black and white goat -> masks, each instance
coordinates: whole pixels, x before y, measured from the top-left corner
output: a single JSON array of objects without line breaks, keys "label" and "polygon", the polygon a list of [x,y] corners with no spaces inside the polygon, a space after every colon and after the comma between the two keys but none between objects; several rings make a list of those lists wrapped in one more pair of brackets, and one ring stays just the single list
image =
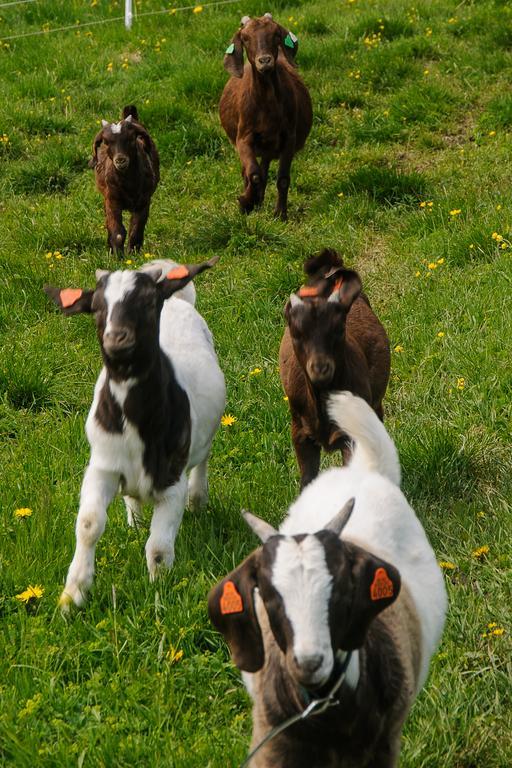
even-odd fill
[{"label": "black and white goat", "polygon": [[213,265],[217,258],[201,264],[185,266],[168,261],[154,262],[137,271],[96,271],[97,283],[94,290],[44,288],[66,315],[86,312],[94,314],[104,365],[95,386],[94,398],[86,423],[86,431],[91,450],[90,461],[83,479],[76,529],[76,547],[60,602],[65,609],[72,602],[81,606],[93,581],[95,547],[105,528],[107,507],[119,489],[124,494],[129,524],[138,517],[141,502],[153,502],[154,508],[146,551],[147,566],[152,580],[160,567],[170,567],[174,559],[174,543],[186,503],[187,493],[187,470],[191,469],[188,487],[190,502],[194,507],[207,504],[207,463],[212,441],[225,406],[225,384],[208,327],[194,307],[195,291],[188,283],[194,276]]},{"label": "black and white goat", "polygon": [[340,670],[347,668],[333,706],[309,720],[300,720],[268,742],[254,755],[250,768],[391,768],[397,765],[402,727],[414,699],[428,676],[429,663],[441,637],[446,611],[446,595],[442,575],[422,526],[400,490],[400,468],[395,447],[374,411],[365,401],[347,392],[330,397],[330,416],[356,445],[348,467],[329,469],[310,483],[291,507],[279,531],[247,512],[245,518],[264,544],[210,591],[209,610],[211,621],[223,633],[253,699],[253,750],[273,728],[305,708],[311,699],[324,696],[341,677]]}]

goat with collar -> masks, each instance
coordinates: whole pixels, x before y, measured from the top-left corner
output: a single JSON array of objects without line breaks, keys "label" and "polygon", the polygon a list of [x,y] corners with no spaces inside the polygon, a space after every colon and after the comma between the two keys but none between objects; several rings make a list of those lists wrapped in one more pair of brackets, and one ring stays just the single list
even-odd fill
[{"label": "goat with collar", "polygon": [[336,659],[352,652],[345,679],[337,695],[338,703],[311,720],[299,721],[264,745],[251,762],[253,768],[392,768],[398,764],[401,730],[413,701],[427,678],[430,660],[440,640],[446,612],[446,595],[441,572],[421,524],[399,489],[400,471],[396,449],[376,414],[363,400],[346,392],[330,397],[331,416],[356,444],[350,465],[323,473],[301,493],[278,531],[251,514],[245,517],[264,544],[212,589],[208,600],[211,621],[224,635],[253,700],[253,749],[273,728],[307,706],[309,696],[321,695],[336,673]]}]

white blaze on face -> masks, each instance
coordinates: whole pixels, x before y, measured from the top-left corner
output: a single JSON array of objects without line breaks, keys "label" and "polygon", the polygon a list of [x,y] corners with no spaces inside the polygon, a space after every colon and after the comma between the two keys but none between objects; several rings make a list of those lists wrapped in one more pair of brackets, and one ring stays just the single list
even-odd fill
[{"label": "white blaze on face", "polygon": [[314,656],[321,655],[324,659],[315,674],[317,681],[323,681],[330,675],[333,665],[333,656],[329,624],[329,605],[332,588],[332,576],[327,566],[324,547],[314,535],[308,535],[300,543],[292,538],[285,538],[280,541],[276,551],[271,580],[274,587],[280,594],[284,604],[284,610],[293,630],[293,652],[298,664]]},{"label": "white blaze on face", "polygon": [[111,330],[111,320],[113,309],[116,303],[123,301],[128,294],[134,290],[136,283],[136,273],[132,271],[118,271],[110,274],[107,283],[104,294],[105,301],[107,306],[107,314],[105,330],[104,332],[107,333]]}]

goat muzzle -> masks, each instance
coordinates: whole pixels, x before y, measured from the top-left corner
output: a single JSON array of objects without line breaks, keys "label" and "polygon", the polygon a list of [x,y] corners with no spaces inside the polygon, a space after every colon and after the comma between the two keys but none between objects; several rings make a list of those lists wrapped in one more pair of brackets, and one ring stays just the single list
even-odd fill
[{"label": "goat muzzle", "polygon": [[127,169],[130,163],[129,157],[125,155],[116,155],[113,159],[113,163],[116,169],[120,171],[123,171]]},{"label": "goat muzzle", "polygon": [[312,383],[316,385],[323,386],[330,384],[334,375],[335,367],[334,363],[330,358],[324,357],[315,357],[307,361],[306,367],[307,373]]},{"label": "goat muzzle", "polygon": [[273,70],[275,65],[275,60],[273,55],[266,54],[264,55],[260,55],[256,57],[255,63],[257,71],[261,73],[265,73]]},{"label": "goat muzzle", "polygon": [[131,330],[122,328],[120,329],[115,329],[105,333],[103,337],[103,348],[107,356],[115,359],[120,357],[124,358],[131,354],[135,346],[135,336]]}]

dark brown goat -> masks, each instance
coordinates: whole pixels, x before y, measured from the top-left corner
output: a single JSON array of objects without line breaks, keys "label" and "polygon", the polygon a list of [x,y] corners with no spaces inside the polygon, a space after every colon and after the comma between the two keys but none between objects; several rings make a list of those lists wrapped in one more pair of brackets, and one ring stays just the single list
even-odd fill
[{"label": "dark brown goat", "polygon": [[356,272],[345,268],[338,254],[333,250],[324,250],[320,255],[304,262],[309,283],[292,296],[285,309],[287,324],[280,346],[280,374],[282,383],[289,400],[292,439],[298,462],[302,488],[318,475],[321,448],[327,451],[341,450],[346,458],[349,454],[349,443],[341,431],[331,423],[325,410],[325,395],[334,391],[347,390],[361,397],[371,405],[382,421],[383,417],[382,401],[388,384],[390,369],[390,352],[387,334],[372,310],[366,297],[361,294],[361,280]]},{"label": "dark brown goat", "polygon": [[[296,71],[295,56],[299,45],[295,36],[273,20],[269,13],[260,18],[243,17],[240,30],[234,35],[224,57],[224,67],[232,76],[224,88],[219,107],[222,126],[239,154],[245,191],[238,199],[241,211],[247,213],[263,203],[267,181],[269,165],[272,160],[279,159],[277,182],[278,198],[274,214],[283,220],[287,219],[287,204],[291,164],[295,153],[303,147],[312,125],[312,107],[308,90]],[[244,67],[243,54],[244,48],[248,59]]]},{"label": "dark brown goat", "polygon": [[112,124],[102,119],[102,129],[96,136],[93,143],[93,156],[88,165],[95,169],[96,184],[104,199],[108,247],[115,253],[123,253],[126,232],[122,218],[123,209],[131,212],[129,232],[129,251],[138,250],[142,247],[145,227],[148,218],[151,198],[159,181],[159,156],[155,145],[146,129],[140,124],[136,107],[132,105],[124,107],[121,122]]}]

